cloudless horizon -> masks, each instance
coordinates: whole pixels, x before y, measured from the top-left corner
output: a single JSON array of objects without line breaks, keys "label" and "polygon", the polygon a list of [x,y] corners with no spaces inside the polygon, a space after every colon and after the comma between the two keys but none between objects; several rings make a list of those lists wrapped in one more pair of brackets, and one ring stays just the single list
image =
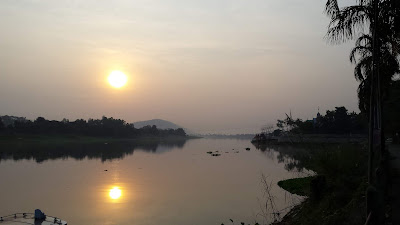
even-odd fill
[{"label": "cloudless horizon", "polygon": [[[41,116],[51,120],[100,118],[104,116],[123,119],[128,122],[134,122],[159,118],[167,120],[199,133],[243,133],[258,132],[263,124],[273,124],[291,111],[293,116],[303,119],[313,119],[320,108],[321,114],[338,106],[344,106],[350,111],[358,112],[357,83],[353,75],[353,67],[348,58],[352,43],[331,46],[324,38],[330,20],[324,13],[325,0],[291,0],[283,1],[261,0],[218,0],[188,1],[168,0],[108,1],[104,0],[66,1],[36,0],[1,0],[0,5],[1,46],[0,59],[0,115],[14,115],[34,119]],[[108,74],[116,70],[121,71],[127,75],[127,82],[122,88],[114,88],[107,81]]]}]

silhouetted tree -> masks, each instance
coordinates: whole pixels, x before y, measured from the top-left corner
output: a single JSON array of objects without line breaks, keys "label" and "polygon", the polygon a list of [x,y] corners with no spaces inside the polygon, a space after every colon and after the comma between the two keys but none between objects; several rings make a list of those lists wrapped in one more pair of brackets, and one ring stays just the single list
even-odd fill
[{"label": "silhouetted tree", "polygon": [[175,129],[161,130],[154,126],[147,126],[140,129],[136,129],[133,124],[126,123],[124,120],[104,117],[103,115],[102,119],[90,119],[87,121],[82,119],[78,119],[72,122],[66,119],[59,121],[54,120],[50,121],[42,117],[39,117],[35,120],[33,122],[29,120],[16,120],[6,128],[3,129],[6,130],[10,133],[21,134],[35,134],[58,135],[63,135],[67,134],[72,135],[98,136],[103,137],[120,137],[129,138],[145,136],[152,136],[156,137],[169,136],[187,136],[183,129]]},{"label": "silhouetted tree", "polygon": [[298,134],[310,134],[314,133],[327,134],[337,134],[366,133],[367,122],[365,118],[359,114],[355,113],[356,112],[348,113],[347,108],[343,107],[335,107],[335,110],[327,110],[325,116],[320,116],[314,119],[317,120],[309,120],[303,121],[300,119],[293,119],[286,115],[288,117],[284,120],[278,120],[277,126],[279,127],[281,132],[286,130],[291,133]]},{"label": "silhouetted tree", "polygon": [[179,128],[177,129],[176,129],[174,134],[178,136],[186,136],[186,134],[184,130],[185,129]]},{"label": "silhouetted tree", "polygon": [[5,127],[3,122],[1,118],[0,119],[0,131],[2,131]]},{"label": "silhouetted tree", "polygon": [[[398,0],[358,0],[358,4],[341,8],[339,6],[337,0],[327,0],[325,11],[331,18],[327,34],[327,39],[333,43],[340,43],[354,38],[361,33],[356,42],[355,47],[350,54],[350,61],[356,65],[354,72],[355,77],[360,83],[358,90],[359,103],[359,107],[362,112],[368,112],[371,80],[374,50],[373,39],[374,27],[377,27],[375,38],[375,42],[376,52],[375,56],[379,65],[380,82],[381,98],[386,97],[394,75],[399,72],[399,67],[398,58],[400,43],[400,5]],[[377,22],[374,18],[375,13],[374,2],[378,5],[378,9]],[[364,32],[366,28],[367,33]]]},{"label": "silhouetted tree", "polygon": [[[361,83],[358,88],[359,106],[360,110],[364,113],[367,113],[369,110],[369,101],[371,86],[372,69],[373,57],[373,50],[372,37],[369,35],[364,35],[357,39],[355,48],[351,51],[350,56],[350,61],[356,65],[354,71],[355,79]],[[393,52],[393,45],[389,42],[384,42],[380,47],[380,60],[379,65],[380,91],[381,89],[380,95],[383,101],[387,99],[388,92],[393,82],[395,75],[400,72],[399,68],[398,55],[397,50]]]},{"label": "silhouetted tree", "polygon": [[387,103],[386,101],[385,114],[386,116],[385,121],[386,119],[385,124],[387,124],[386,128],[387,132],[391,133],[393,138],[393,142],[399,143],[400,141],[400,114],[399,116],[400,108],[400,81],[397,81],[393,82],[392,87],[389,93]]}]

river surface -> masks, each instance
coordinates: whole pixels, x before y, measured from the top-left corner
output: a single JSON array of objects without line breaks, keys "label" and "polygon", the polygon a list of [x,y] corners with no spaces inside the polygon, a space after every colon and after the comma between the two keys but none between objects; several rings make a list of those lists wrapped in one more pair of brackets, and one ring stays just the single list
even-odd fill
[{"label": "river surface", "polygon": [[[50,216],[60,217],[71,225],[81,225],[94,224],[98,225],[127,224],[143,225],[168,224],[174,225],[193,224],[205,225],[212,224],[231,224],[230,219],[234,220],[235,224],[245,223],[267,223],[273,220],[271,213],[291,206],[301,201],[301,197],[290,194],[276,186],[279,180],[303,176],[303,173],[287,171],[284,166],[292,159],[282,159],[274,148],[256,149],[249,140],[229,139],[194,139],[186,141],[137,145],[117,145],[105,143],[91,146],[51,146],[41,145],[34,147],[1,147],[0,152],[0,216],[21,212],[33,212],[37,207]],[[269,196],[262,181],[262,174],[264,174],[272,196],[274,205],[266,204]],[[212,156],[209,151],[221,156]],[[289,211],[284,209],[280,216]]]}]

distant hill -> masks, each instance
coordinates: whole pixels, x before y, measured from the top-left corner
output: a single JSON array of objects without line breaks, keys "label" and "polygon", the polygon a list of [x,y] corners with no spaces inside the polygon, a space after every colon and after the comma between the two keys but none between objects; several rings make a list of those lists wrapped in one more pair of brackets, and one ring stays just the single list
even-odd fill
[{"label": "distant hill", "polygon": [[142,127],[150,125],[151,126],[155,125],[158,129],[176,129],[180,128],[184,129],[186,133],[190,135],[195,134],[189,130],[178,125],[169,121],[164,120],[160,119],[153,119],[151,120],[135,122],[133,123],[135,128],[142,128]]}]

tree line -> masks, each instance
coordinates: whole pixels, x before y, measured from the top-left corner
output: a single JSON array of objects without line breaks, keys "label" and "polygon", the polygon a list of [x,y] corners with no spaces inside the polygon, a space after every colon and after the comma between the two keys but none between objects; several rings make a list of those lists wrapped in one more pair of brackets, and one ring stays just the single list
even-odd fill
[{"label": "tree line", "polygon": [[283,132],[288,132],[298,134],[362,134],[366,134],[368,131],[368,124],[365,116],[360,113],[358,114],[354,112],[349,113],[347,109],[343,107],[337,107],[333,110],[327,110],[325,115],[321,115],[318,113],[316,118],[313,118],[313,120],[302,120],[298,118],[294,119],[290,116],[286,114],[286,119],[276,121],[278,129],[274,130],[274,135],[279,135]]},{"label": "tree line", "polygon": [[[288,115],[287,114],[285,119],[277,120],[277,129],[273,130],[273,135],[278,136],[283,132],[288,132],[298,134],[367,134],[368,130],[368,115],[364,112],[357,113],[348,111],[345,107],[341,106],[342,107],[337,107],[333,110],[327,110],[324,116],[317,113],[317,117],[310,120],[295,119]],[[385,117],[383,122],[385,125],[384,127],[388,137],[393,138],[393,141],[398,142],[400,141],[400,117],[399,113],[400,109],[400,81],[394,81],[388,93],[388,97],[384,104],[385,104],[384,111]]]},{"label": "tree line", "polygon": [[64,119],[61,121],[51,120],[47,120],[43,117],[39,117],[33,121],[25,119],[14,120],[13,123],[5,124],[0,116],[0,134],[13,135],[21,134],[50,135],[76,135],[100,137],[114,137],[131,138],[149,136],[161,137],[172,136],[186,136],[185,132],[182,128],[174,129],[158,129],[155,125],[151,126],[150,125],[140,128],[135,128],[133,124],[120,119],[115,119],[112,117],[108,118],[103,115],[102,119],[92,119],[86,120],[82,119],[78,119],[74,121],[69,121],[68,119]]}]

